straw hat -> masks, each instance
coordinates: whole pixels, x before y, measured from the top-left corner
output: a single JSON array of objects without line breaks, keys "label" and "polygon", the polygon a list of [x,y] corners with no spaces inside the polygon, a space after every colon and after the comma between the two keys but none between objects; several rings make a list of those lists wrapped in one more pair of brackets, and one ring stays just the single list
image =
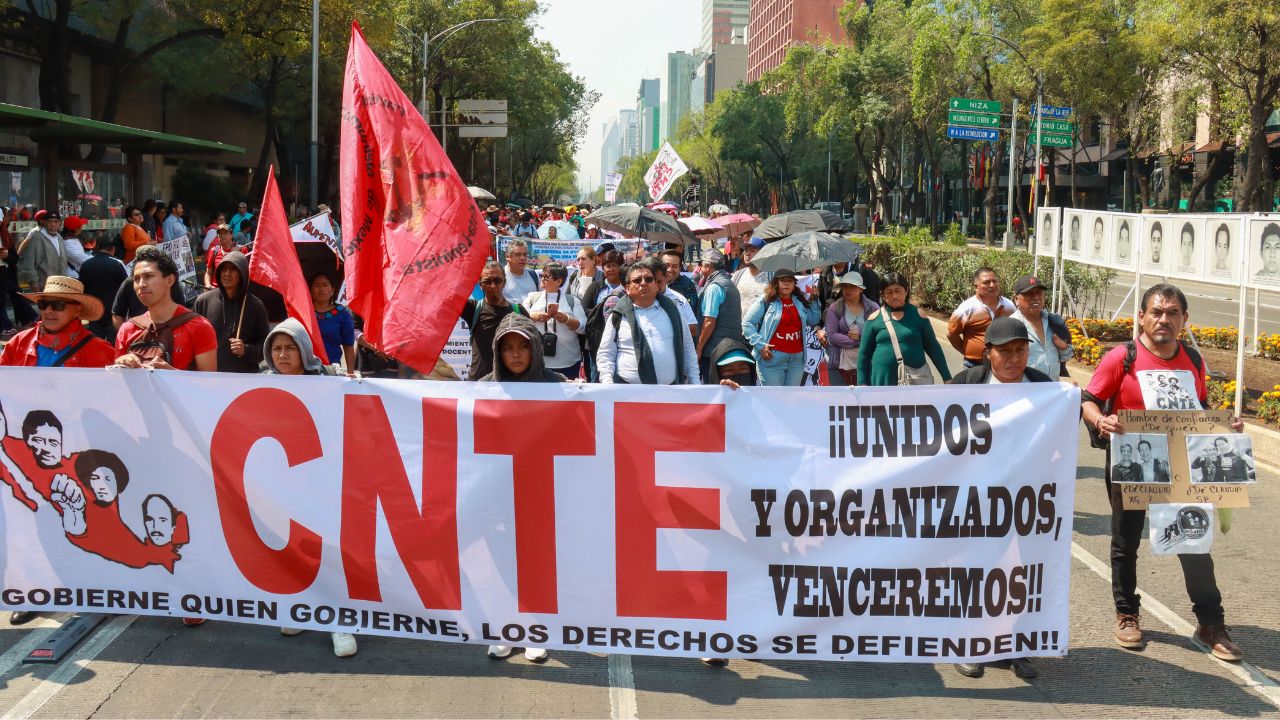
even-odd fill
[{"label": "straw hat", "polygon": [[43,299],[58,299],[80,303],[80,319],[88,321],[98,320],[102,317],[104,310],[103,304],[98,298],[85,294],[83,285],[79,280],[64,276],[48,276],[43,292],[25,293],[24,297],[34,302],[38,302]]}]

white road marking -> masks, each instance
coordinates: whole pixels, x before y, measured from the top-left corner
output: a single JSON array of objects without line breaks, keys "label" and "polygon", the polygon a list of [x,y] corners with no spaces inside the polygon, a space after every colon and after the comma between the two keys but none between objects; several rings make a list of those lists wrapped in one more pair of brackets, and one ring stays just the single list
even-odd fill
[{"label": "white road marking", "polygon": [[[1228,670],[1240,679],[1245,686],[1253,690],[1276,707],[1280,709],[1280,685],[1246,661],[1235,663],[1220,660],[1209,653],[1209,648],[1194,637],[1195,627],[1143,589],[1138,587],[1137,591],[1142,597],[1143,610],[1154,616],[1175,632],[1189,638],[1198,647],[1205,651],[1206,657]],[[1072,542],[1072,556],[1105,580],[1110,581],[1111,575],[1109,567],[1077,543]]]},{"label": "white road marking", "polygon": [[83,668],[107,647],[134,622],[137,616],[131,615],[121,615],[116,617],[83,642],[73,655],[65,660],[45,679],[2,716],[0,720],[26,720],[37,712],[79,674]]},{"label": "white road marking", "polygon": [[629,655],[609,654],[608,659],[608,673],[611,716],[612,720],[632,720],[638,717],[638,712],[631,659]]},{"label": "white road marking", "polygon": [[28,654],[42,643],[67,619],[71,616],[70,613],[58,613],[47,616],[42,616],[25,625],[13,626],[14,629],[30,630],[25,637],[0,656],[0,677],[5,676],[21,663]]}]

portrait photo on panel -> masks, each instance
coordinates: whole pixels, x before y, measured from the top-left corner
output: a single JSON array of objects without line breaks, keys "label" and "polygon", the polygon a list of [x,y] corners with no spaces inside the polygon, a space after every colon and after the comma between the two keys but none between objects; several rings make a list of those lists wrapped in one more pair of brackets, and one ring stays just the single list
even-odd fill
[{"label": "portrait photo on panel", "polygon": [[1168,248],[1165,241],[1166,229],[1169,223],[1168,217],[1154,217],[1147,220],[1145,232],[1147,236],[1142,261],[1143,271],[1153,271],[1164,274],[1170,266]]},{"label": "portrait photo on panel", "polygon": [[1107,224],[1109,216],[1102,214],[1097,214],[1091,217],[1085,217],[1089,227],[1088,244],[1088,252],[1087,256],[1090,260],[1098,262],[1106,262],[1109,258],[1109,239]]},{"label": "portrait photo on panel", "polygon": [[1084,219],[1079,211],[1068,211],[1063,222],[1066,235],[1063,248],[1063,256],[1067,258],[1079,259],[1084,257],[1082,235],[1082,226]]},{"label": "portrait photo on panel", "polygon": [[1256,482],[1256,471],[1250,436],[1242,433],[1221,434],[1186,434],[1186,441],[1192,484],[1248,484]]},{"label": "portrait photo on panel", "polygon": [[1127,433],[1114,436],[1112,444],[1111,461],[1111,478],[1113,483],[1146,484],[1169,484],[1171,480],[1169,459],[1168,436],[1164,434],[1148,434]]},{"label": "portrait photo on panel", "polygon": [[1195,217],[1178,217],[1170,219],[1167,227],[1171,235],[1170,251],[1172,264],[1171,275],[1178,278],[1195,279],[1202,278],[1204,234],[1204,219]]},{"label": "portrait photo on panel", "polygon": [[1136,257],[1134,251],[1134,230],[1137,226],[1136,218],[1125,216],[1114,216],[1112,220],[1114,241],[1112,247],[1112,266],[1121,269],[1130,270],[1136,268]]},{"label": "portrait photo on panel", "polygon": [[1250,284],[1268,286],[1280,286],[1280,220],[1273,218],[1252,218],[1250,222],[1250,230],[1247,250],[1249,262],[1249,272]]},{"label": "portrait photo on panel", "polygon": [[1037,246],[1037,254],[1043,256],[1055,256],[1055,235],[1056,231],[1055,220],[1056,211],[1047,209],[1041,211],[1039,221],[1036,228]]},{"label": "portrait photo on panel", "polygon": [[1210,219],[1205,227],[1207,236],[1205,252],[1204,277],[1221,280],[1234,281],[1238,279],[1238,259],[1236,254],[1236,246],[1239,222]]}]

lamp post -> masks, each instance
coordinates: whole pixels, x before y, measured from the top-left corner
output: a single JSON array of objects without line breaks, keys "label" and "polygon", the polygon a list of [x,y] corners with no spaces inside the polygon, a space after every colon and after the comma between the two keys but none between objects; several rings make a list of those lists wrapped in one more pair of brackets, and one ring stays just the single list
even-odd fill
[{"label": "lamp post", "polygon": [[[510,22],[514,18],[479,18],[462,22],[445,29],[433,36],[424,31],[422,35],[423,73],[421,92],[421,99],[423,115],[429,126],[430,122],[427,110],[427,83],[429,70],[430,52],[432,45],[442,43],[458,32],[471,26],[483,23]],[[447,114],[443,114],[441,120],[441,140],[442,148],[447,154]]]},{"label": "lamp post", "polygon": [[309,173],[310,189],[309,198],[310,209],[314,209],[318,203],[318,76],[319,66],[318,60],[319,40],[319,0],[313,0],[312,35],[312,60],[311,64],[312,74],[311,92],[310,163]]}]

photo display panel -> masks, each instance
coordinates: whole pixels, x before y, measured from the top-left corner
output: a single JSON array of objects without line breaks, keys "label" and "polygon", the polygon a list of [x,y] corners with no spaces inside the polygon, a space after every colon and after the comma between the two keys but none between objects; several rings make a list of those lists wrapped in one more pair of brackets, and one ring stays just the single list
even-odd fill
[{"label": "photo display panel", "polygon": [[1167,277],[1171,266],[1170,255],[1169,228],[1172,224],[1170,217],[1166,215],[1149,215],[1144,217],[1143,230],[1143,237],[1140,266],[1143,273]]},{"label": "photo display panel", "polygon": [[1083,211],[1068,209],[1063,213],[1063,242],[1062,257],[1071,260],[1082,261],[1086,259],[1084,248],[1084,226],[1085,220]]},{"label": "photo display panel", "polygon": [[1171,254],[1171,262],[1170,277],[1191,280],[1203,280],[1205,276],[1204,270],[1205,246],[1209,244],[1206,238],[1206,219],[1201,216],[1185,215],[1167,216],[1168,228],[1166,235],[1166,247]]},{"label": "photo display panel", "polygon": [[1084,246],[1084,261],[1092,265],[1109,265],[1111,254],[1111,236],[1110,231],[1113,218],[1111,213],[1096,211],[1082,211],[1082,242]]},{"label": "photo display panel", "polygon": [[1109,266],[1115,269],[1133,272],[1137,266],[1138,235],[1141,227],[1141,215],[1126,213],[1111,213],[1111,231],[1112,239]]},{"label": "photo display panel", "polygon": [[1056,257],[1058,244],[1060,239],[1061,225],[1061,208],[1045,207],[1039,209],[1037,215],[1038,219],[1035,231],[1036,239],[1035,254],[1044,257]]},{"label": "photo display panel", "polygon": [[1247,260],[1247,284],[1251,287],[1266,289],[1280,289],[1280,215],[1271,214],[1251,217],[1248,223],[1247,239],[1245,249]]}]

